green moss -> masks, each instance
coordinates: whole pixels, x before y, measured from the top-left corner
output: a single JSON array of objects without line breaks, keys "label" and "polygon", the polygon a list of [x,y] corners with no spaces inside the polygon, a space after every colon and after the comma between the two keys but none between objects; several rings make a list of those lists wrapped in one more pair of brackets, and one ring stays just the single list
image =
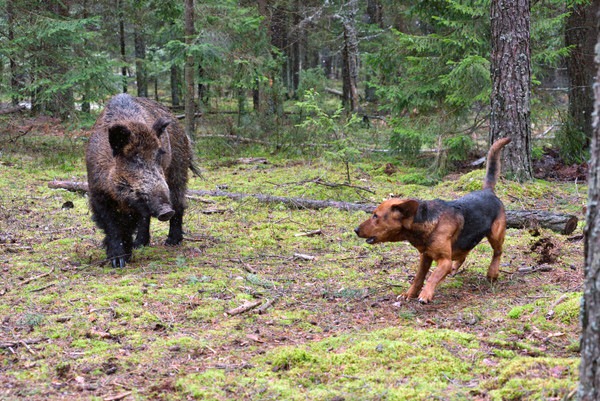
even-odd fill
[{"label": "green moss", "polygon": [[567,299],[554,307],[555,314],[554,318],[559,320],[565,324],[574,324],[579,322],[581,307],[581,303],[582,293],[578,292],[576,293],[569,294]]}]

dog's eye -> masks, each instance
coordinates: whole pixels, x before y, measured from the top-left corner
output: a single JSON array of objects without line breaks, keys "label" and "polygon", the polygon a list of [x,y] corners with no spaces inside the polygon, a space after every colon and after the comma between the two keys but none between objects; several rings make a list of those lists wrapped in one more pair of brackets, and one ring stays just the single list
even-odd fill
[{"label": "dog's eye", "polygon": [[377,219],[378,217],[378,216],[375,212],[373,215],[373,219]]}]

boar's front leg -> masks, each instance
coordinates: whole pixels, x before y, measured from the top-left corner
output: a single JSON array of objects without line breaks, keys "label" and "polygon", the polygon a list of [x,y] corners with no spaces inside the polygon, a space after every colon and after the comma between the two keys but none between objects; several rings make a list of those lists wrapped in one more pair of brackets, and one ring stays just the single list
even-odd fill
[{"label": "boar's front leg", "polygon": [[148,246],[150,242],[150,215],[141,215],[137,223],[137,231],[136,238],[133,244],[136,249],[143,246]]},{"label": "boar's front leg", "polygon": [[130,259],[132,251],[132,235],[135,224],[132,224],[133,217],[128,214],[124,214],[119,212],[115,203],[102,197],[93,197],[91,200],[91,206],[93,213],[93,219],[100,229],[104,230],[105,236],[103,243],[107,253],[107,259],[111,261],[113,268],[119,267],[123,268]]},{"label": "boar's front leg", "polygon": [[165,243],[167,245],[178,245],[183,239],[182,221],[183,219],[183,210],[179,210],[175,208],[176,212],[170,220],[170,226],[169,233],[167,239]]}]

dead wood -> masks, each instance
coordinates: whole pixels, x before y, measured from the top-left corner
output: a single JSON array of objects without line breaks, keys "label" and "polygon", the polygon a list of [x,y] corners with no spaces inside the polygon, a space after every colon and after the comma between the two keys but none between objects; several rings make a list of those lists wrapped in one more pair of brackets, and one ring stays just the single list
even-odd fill
[{"label": "dead wood", "polygon": [[244,313],[249,311],[253,309],[262,304],[262,300],[258,300],[258,301],[251,302],[247,302],[240,306],[229,310],[225,313],[227,314],[231,316],[232,316]]},{"label": "dead wood", "polygon": [[102,400],[107,401],[116,401],[121,400],[127,397],[132,394],[132,391],[128,391],[126,392],[105,398]]},{"label": "dead wood", "polygon": [[2,115],[14,113],[22,111],[26,109],[27,108],[23,105],[18,105],[16,106],[4,108],[0,108],[0,115]]},{"label": "dead wood", "polygon": [[6,341],[0,342],[0,348],[14,348],[19,346],[20,345],[25,345],[25,346],[33,344],[37,344],[43,342],[47,340],[47,338],[41,338],[37,339],[20,340],[10,341]]},{"label": "dead wood", "polygon": [[21,282],[21,286],[23,286],[31,282],[40,278],[42,278],[49,275],[54,271],[55,267],[53,266],[49,272],[34,276]]},{"label": "dead wood", "polygon": [[[224,197],[238,201],[247,198],[252,198],[265,203],[281,203],[291,208],[317,210],[331,208],[349,211],[362,211],[368,213],[372,213],[376,206],[375,204],[362,204],[338,201],[283,197],[263,194],[255,194],[235,193],[219,190],[188,190],[188,195],[197,196],[205,196]],[[572,215],[539,210],[506,210],[508,228],[526,229],[533,228],[544,228],[567,235],[572,233],[577,227],[578,218]],[[87,182],[53,181],[47,185],[54,189],[64,189],[75,192],[87,192]]]},{"label": "dead wood", "polygon": [[267,309],[268,309],[272,306],[278,301],[278,297],[276,297],[269,300],[258,308],[256,312],[259,314],[263,314],[266,313]]}]

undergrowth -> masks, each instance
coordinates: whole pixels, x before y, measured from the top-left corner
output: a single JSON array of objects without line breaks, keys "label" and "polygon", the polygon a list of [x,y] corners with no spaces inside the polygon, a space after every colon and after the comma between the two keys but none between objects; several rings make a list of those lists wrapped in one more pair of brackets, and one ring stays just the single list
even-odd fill
[{"label": "undergrowth", "polygon": [[[136,251],[127,269],[113,269],[103,262],[102,233],[92,224],[85,195],[47,188],[50,180],[85,181],[84,138],[41,136],[24,137],[4,147],[0,156],[0,377],[2,399],[104,399],[123,395],[123,399],[388,400],[450,399],[529,400],[567,399],[577,385],[579,303],[582,280],[581,226],[571,238],[548,231],[508,230],[499,281],[491,284],[484,279],[492,252],[486,240],[476,247],[456,276],[447,278],[438,288],[432,305],[397,299],[414,277],[419,252],[406,243],[369,246],[352,231],[368,214],[330,208],[318,211],[288,208],[251,199],[233,201],[227,198],[192,197],[184,220],[185,242],[177,248],[162,246],[169,226],[153,220],[151,246]],[[292,158],[262,153],[263,162],[240,161],[247,154],[233,153],[226,157],[199,157],[204,176],[191,178],[190,188],[352,202],[377,203],[392,194],[405,197],[452,199],[481,187],[482,170],[440,181],[430,178],[428,169],[407,168],[392,157],[363,158],[348,165],[326,158]],[[580,215],[586,192],[583,186],[536,181],[522,186],[501,180],[496,189],[507,208],[540,208]],[[541,236],[554,245],[555,263],[540,270],[534,245]],[[232,314],[233,309],[257,300],[269,308]]]}]

